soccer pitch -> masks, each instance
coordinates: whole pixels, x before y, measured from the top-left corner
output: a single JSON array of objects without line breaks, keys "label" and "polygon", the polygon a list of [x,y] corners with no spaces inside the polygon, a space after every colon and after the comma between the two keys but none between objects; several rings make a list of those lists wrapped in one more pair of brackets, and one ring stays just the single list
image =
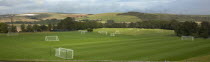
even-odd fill
[{"label": "soccer pitch", "polygon": [[[180,40],[180,37],[175,36],[174,32],[172,30],[152,29],[146,29],[126,28],[103,28],[99,29],[95,29],[94,32],[83,34],[77,31],[67,32],[52,32],[30,33],[19,33],[19,35],[13,36],[8,36],[5,34],[0,34],[0,60],[66,60],[55,56],[55,48],[59,48],[60,47],[64,48],[73,49],[74,51],[74,59],[68,59],[71,60],[104,60],[125,61],[165,61],[163,60],[172,61],[180,61],[195,57],[204,56],[210,55],[210,40],[208,39],[203,39],[199,38],[194,40],[195,41],[189,40]],[[45,41],[45,36],[58,36],[60,41]],[[112,33],[118,31],[122,34],[116,34],[115,36],[111,36],[103,34],[99,34],[98,31],[107,31],[108,33]]]}]

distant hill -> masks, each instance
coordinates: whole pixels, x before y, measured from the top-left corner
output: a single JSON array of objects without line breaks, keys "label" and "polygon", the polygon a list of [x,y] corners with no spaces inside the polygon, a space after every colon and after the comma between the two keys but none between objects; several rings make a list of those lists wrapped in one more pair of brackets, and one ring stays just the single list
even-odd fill
[{"label": "distant hill", "polygon": [[134,22],[143,21],[141,19],[135,16],[127,15],[117,15],[122,13],[102,13],[100,14],[90,15],[86,17],[83,17],[79,18],[80,20],[85,19],[94,20],[98,20],[102,22],[106,22],[108,20],[114,20],[116,22]]},{"label": "distant hill", "polygon": [[183,21],[210,21],[210,15],[184,15],[170,14],[165,14],[151,13],[145,13],[133,12],[130,12],[126,13],[122,13],[117,15],[126,15],[135,16],[143,20],[143,21],[154,20],[161,20],[168,21],[172,20]]},{"label": "distant hill", "polygon": [[[69,13],[27,13],[23,14],[15,14],[14,21],[25,21],[30,22],[43,20],[50,19],[63,19],[67,17],[85,17],[89,15],[90,14],[83,14]],[[0,15],[0,22],[10,22],[10,15]]]},{"label": "distant hill", "polygon": [[[75,17],[77,21],[78,20],[82,20],[86,19],[100,21],[98,22],[103,22],[103,23],[107,21],[108,20],[114,20],[116,22],[137,22],[141,21],[156,20],[161,20],[168,21],[172,20],[183,21],[210,21],[210,15],[184,15],[170,14],[166,14],[152,13],[148,13],[132,12],[128,12],[126,13],[109,13],[93,14],[85,14],[69,13],[31,13],[19,14],[15,14],[14,21],[25,21],[30,22],[43,20],[50,19],[63,19],[67,17]],[[0,15],[0,22],[9,22],[11,21],[9,17],[9,15]]]}]

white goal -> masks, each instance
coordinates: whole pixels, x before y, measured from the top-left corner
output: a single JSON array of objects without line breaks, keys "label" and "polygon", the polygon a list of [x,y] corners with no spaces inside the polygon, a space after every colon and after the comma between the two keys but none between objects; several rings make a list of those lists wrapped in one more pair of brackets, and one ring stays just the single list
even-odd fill
[{"label": "white goal", "polygon": [[192,40],[193,42],[194,38],[193,36],[192,36],[181,36],[181,40]]},{"label": "white goal", "polygon": [[81,34],[86,34],[88,32],[86,31],[81,31],[80,30]]},{"label": "white goal", "polygon": [[58,57],[65,59],[73,59],[74,57],[74,50],[70,49],[62,48],[56,48],[55,51],[55,56]]},{"label": "white goal", "polygon": [[59,40],[58,36],[45,36],[45,41],[59,41]]},{"label": "white goal", "polygon": [[98,33],[108,35],[108,32],[106,31],[98,31]]}]

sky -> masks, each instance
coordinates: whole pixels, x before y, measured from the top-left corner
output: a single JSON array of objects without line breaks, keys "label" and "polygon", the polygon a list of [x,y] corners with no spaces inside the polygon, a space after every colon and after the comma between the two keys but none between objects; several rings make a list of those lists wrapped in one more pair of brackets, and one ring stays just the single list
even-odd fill
[{"label": "sky", "polygon": [[120,12],[128,12],[132,11],[136,12],[153,13],[163,13],[180,14],[184,14],[203,15],[210,15],[210,7],[209,9],[210,4],[210,0],[0,0],[0,14],[17,14],[24,13],[43,12],[51,12],[70,13],[81,13],[94,14],[101,13]]}]

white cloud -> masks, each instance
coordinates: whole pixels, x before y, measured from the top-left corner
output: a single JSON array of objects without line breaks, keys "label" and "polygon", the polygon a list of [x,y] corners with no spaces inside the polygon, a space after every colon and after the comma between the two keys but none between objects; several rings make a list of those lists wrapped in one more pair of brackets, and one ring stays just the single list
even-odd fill
[{"label": "white cloud", "polygon": [[[176,8],[178,9],[178,7],[175,7],[178,5],[184,1],[186,1],[185,2],[185,5],[192,3],[191,1],[198,1],[196,0],[184,0],[180,1],[176,0],[0,0],[0,11],[5,13],[10,11],[14,11],[14,9],[16,13],[29,12],[49,11],[50,12],[62,12],[75,13],[73,12],[80,13],[97,13],[114,12],[119,12],[136,11],[145,11],[149,12],[160,11],[165,10],[165,7],[166,9],[177,11],[173,9]],[[183,8],[187,8],[189,6],[187,6]],[[203,10],[204,10],[204,8],[200,9]],[[184,6],[184,3],[183,5],[180,6]],[[196,12],[197,10],[193,11]],[[190,3],[186,3],[187,2],[189,2]],[[195,3],[197,2],[192,2]],[[210,4],[206,4],[209,5],[210,5]],[[194,5],[189,5],[192,6]],[[148,11],[149,10],[151,11]]]}]

